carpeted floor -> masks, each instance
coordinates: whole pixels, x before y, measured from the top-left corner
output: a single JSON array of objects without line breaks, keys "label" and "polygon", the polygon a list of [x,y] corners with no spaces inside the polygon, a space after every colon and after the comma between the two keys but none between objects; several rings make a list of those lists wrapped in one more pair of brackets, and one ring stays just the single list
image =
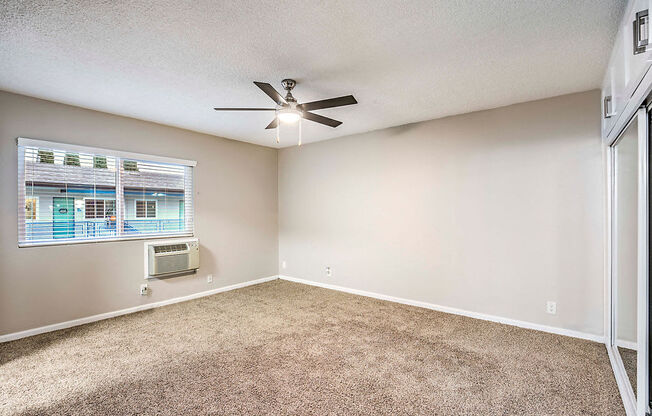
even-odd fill
[{"label": "carpeted floor", "polygon": [[623,363],[624,367],[633,390],[636,394],[637,383],[637,374],[636,376],[637,368],[637,352],[638,351],[621,347],[617,347]]},{"label": "carpeted floor", "polygon": [[277,280],[251,287],[0,345],[0,414],[45,415],[201,415],[209,414],[386,415],[619,415],[624,413],[605,348],[601,344],[523,329]]}]

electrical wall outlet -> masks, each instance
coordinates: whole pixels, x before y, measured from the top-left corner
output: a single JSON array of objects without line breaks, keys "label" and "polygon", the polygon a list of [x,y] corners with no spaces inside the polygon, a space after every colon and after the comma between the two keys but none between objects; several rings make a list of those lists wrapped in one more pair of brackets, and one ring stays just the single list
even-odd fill
[{"label": "electrical wall outlet", "polygon": [[330,266],[326,267],[326,275],[327,277],[331,277],[332,275],[332,271],[330,267],[328,267]]},{"label": "electrical wall outlet", "polygon": [[141,284],[140,287],[140,295],[142,296],[146,296],[148,293],[148,285],[146,284]]},{"label": "electrical wall outlet", "polygon": [[207,277],[207,283],[212,283],[213,281],[213,275],[211,274],[210,273]]},{"label": "electrical wall outlet", "polygon": [[283,260],[281,266],[283,269],[286,269],[286,262],[287,261]]},{"label": "electrical wall outlet", "polygon": [[549,314],[556,314],[556,302],[554,301],[547,301],[546,308],[546,312]]}]

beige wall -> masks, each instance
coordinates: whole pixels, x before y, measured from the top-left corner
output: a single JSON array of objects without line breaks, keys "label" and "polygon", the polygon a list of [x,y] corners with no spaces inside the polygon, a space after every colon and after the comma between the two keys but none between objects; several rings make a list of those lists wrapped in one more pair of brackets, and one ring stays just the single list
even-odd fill
[{"label": "beige wall", "polygon": [[[277,234],[277,150],[123,117],[106,114],[4,92],[0,93],[0,201],[0,335],[176,297],[277,274],[278,245]],[[37,248],[17,248],[17,159],[15,138],[19,136],[188,159],[198,161],[195,173],[195,201],[196,233],[201,245],[201,267],[196,276],[150,281],[151,295],[143,298],[138,294],[139,286],[143,281],[143,241],[113,242]],[[208,284],[205,278],[208,273],[214,274],[214,283]]]},{"label": "beige wall", "polygon": [[[592,91],[409,125],[280,150],[279,154],[279,260],[288,262],[280,274],[493,315],[595,334],[603,333],[603,177],[601,160],[599,91]],[[546,300],[557,301],[557,315],[545,314]],[[332,267],[333,276],[325,277],[326,266]]]},{"label": "beige wall", "polygon": [[[198,292],[279,273],[277,261],[288,262],[280,274],[515,319],[601,335],[603,322],[603,193],[599,121],[599,92],[594,91],[425,122],[280,150],[266,148],[155,124],[2,92],[0,99],[0,195],[0,335]],[[142,241],[17,249],[15,138],[19,136],[198,160],[195,177],[196,233],[202,245],[202,266],[197,276],[151,281],[152,295],[139,297],[138,287],[142,281]],[[558,315],[545,314],[546,300],[557,301]],[[208,273],[214,274],[214,284],[205,283]],[[327,265],[334,271],[331,277],[324,276]]]}]

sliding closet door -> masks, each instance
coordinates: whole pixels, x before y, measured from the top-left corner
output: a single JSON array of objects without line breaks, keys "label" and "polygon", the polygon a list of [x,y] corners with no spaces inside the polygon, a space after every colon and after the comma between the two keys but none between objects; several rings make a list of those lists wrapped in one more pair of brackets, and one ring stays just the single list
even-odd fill
[{"label": "sliding closet door", "polygon": [[637,375],[638,336],[637,332],[638,278],[638,144],[638,118],[635,118],[616,142],[613,148],[614,164],[613,241],[612,283],[613,291],[613,321],[612,344],[622,369],[625,373],[627,384],[626,394],[634,405],[635,399]]},{"label": "sliding closet door", "polygon": [[610,148],[611,222],[611,281],[610,287],[611,321],[608,333],[610,341],[608,346],[615,372],[628,416],[644,416],[649,406],[648,331],[648,261],[649,257],[648,248],[649,229],[648,210],[649,203],[648,180],[649,176],[648,161],[648,112],[641,108],[625,130]]}]

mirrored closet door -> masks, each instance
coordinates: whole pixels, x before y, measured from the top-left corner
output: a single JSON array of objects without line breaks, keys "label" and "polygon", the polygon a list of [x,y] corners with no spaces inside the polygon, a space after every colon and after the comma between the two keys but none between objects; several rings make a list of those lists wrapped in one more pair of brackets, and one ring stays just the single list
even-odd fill
[{"label": "mirrored closet door", "polygon": [[610,168],[610,250],[611,254],[610,281],[610,312],[608,336],[608,349],[628,416],[645,415],[649,407],[648,330],[648,265],[649,207],[648,130],[648,110],[641,108],[623,132],[609,148]]}]

